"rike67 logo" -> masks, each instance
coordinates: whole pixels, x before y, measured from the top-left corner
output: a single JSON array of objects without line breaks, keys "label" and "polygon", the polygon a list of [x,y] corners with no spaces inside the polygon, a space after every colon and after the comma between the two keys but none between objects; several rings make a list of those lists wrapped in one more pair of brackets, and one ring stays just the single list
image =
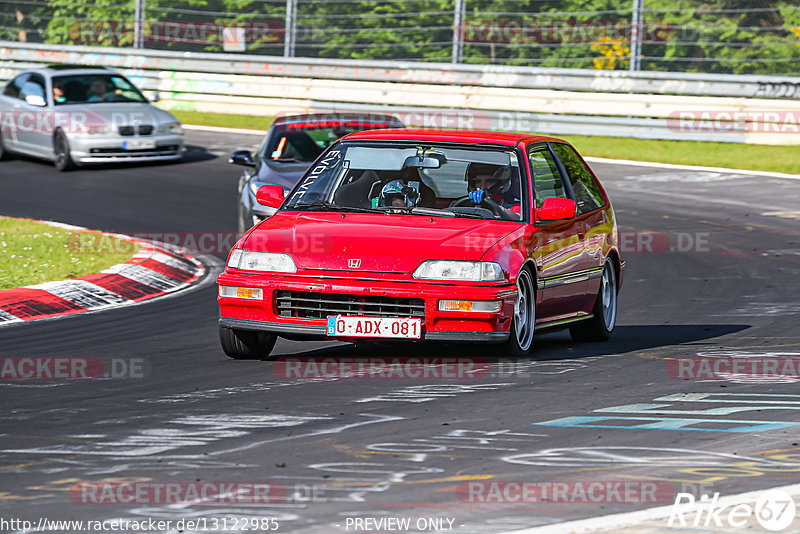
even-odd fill
[{"label": "rike67 logo", "polygon": [[768,531],[775,532],[783,531],[792,525],[796,515],[796,506],[792,495],[780,489],[773,489],[758,493],[757,498],[747,499],[745,495],[720,499],[718,492],[711,497],[704,495],[697,501],[692,493],[678,493],[673,504],[668,522],[669,527],[678,526],[687,527],[687,516],[692,518],[691,525],[697,527],[725,528],[725,530],[736,528],[751,530],[760,527]]}]

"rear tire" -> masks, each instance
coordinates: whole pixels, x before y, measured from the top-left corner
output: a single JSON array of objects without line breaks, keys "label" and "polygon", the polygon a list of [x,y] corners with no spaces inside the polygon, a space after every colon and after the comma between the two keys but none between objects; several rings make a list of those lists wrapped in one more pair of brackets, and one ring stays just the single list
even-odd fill
[{"label": "rear tire", "polygon": [[617,287],[616,272],[612,260],[608,259],[604,266],[600,287],[593,311],[593,318],[570,327],[571,338],[576,341],[605,341],[609,339],[615,327],[617,308]]},{"label": "rear tire", "polygon": [[55,159],[54,162],[55,167],[58,171],[63,172],[68,171],[75,168],[75,164],[72,159],[71,156],[69,144],[65,134],[60,130],[55,133],[53,142]]},{"label": "rear tire", "polygon": [[266,359],[270,354],[277,340],[277,336],[266,332],[262,332],[228,328],[220,326],[219,331],[220,342],[223,350],[228,357],[239,360]]},{"label": "rear tire", "polygon": [[534,284],[534,279],[529,270],[523,268],[519,273],[517,279],[517,288],[518,294],[515,302],[509,339],[505,344],[505,352],[516,358],[527,357],[532,347],[535,327],[536,311],[535,301],[536,295]]}]

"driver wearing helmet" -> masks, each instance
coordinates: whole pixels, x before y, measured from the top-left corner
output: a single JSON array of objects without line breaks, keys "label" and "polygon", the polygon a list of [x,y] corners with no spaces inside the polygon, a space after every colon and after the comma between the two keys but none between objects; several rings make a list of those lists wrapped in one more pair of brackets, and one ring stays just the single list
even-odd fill
[{"label": "driver wearing helmet", "polygon": [[503,197],[508,192],[512,185],[511,170],[509,166],[472,162],[467,167],[468,197],[478,206],[486,206],[496,214],[517,220],[521,218],[519,214],[512,209],[520,205],[506,202]]},{"label": "driver wearing helmet", "polygon": [[411,208],[415,207],[420,197],[418,189],[406,184],[400,180],[394,180],[384,185],[378,198],[378,207],[402,207]]}]

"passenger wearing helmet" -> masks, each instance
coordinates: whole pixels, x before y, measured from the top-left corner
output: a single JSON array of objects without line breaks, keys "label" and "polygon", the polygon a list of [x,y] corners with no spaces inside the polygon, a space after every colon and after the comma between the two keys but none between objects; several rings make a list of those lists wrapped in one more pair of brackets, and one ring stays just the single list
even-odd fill
[{"label": "passenger wearing helmet", "polygon": [[401,207],[412,208],[416,206],[420,196],[418,190],[419,185],[415,188],[413,186],[415,182],[411,182],[407,185],[402,180],[393,180],[385,185],[382,189],[377,202],[378,207]]},{"label": "passenger wearing helmet", "polygon": [[468,195],[476,206],[485,205],[496,214],[513,219],[520,219],[520,214],[512,211],[514,204],[506,203],[503,198],[505,193],[511,188],[512,182],[510,166],[472,162],[467,167]]}]

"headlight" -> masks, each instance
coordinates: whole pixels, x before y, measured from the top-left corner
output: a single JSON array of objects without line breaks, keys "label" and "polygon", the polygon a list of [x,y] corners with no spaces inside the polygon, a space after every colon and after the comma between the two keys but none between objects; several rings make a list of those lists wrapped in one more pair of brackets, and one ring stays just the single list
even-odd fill
[{"label": "headlight", "polygon": [[288,254],[280,253],[271,253],[244,251],[241,249],[236,249],[231,254],[227,266],[230,268],[255,271],[282,272],[293,273],[297,271],[296,265],[293,260]]},{"label": "headlight", "polygon": [[179,135],[183,134],[182,126],[178,123],[167,123],[159,126],[157,130],[157,134],[172,134]]},{"label": "headlight", "polygon": [[94,125],[78,124],[75,131],[80,134],[97,135],[103,135],[111,133],[111,129],[107,124],[99,125]]},{"label": "headlight", "polygon": [[467,281],[499,281],[504,279],[504,275],[502,269],[499,264],[492,262],[467,261],[429,260],[422,263],[414,272],[412,277],[419,279],[454,280]]}]

